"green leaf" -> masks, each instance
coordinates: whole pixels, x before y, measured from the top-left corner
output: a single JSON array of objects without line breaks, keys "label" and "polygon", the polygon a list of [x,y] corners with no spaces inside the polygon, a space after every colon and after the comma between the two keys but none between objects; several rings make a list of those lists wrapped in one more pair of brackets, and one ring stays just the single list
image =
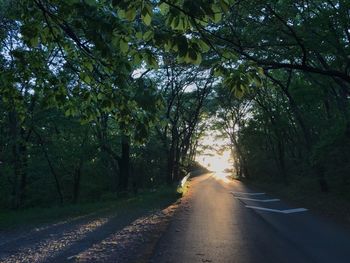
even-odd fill
[{"label": "green leaf", "polygon": [[208,52],[210,50],[210,46],[205,43],[204,41],[200,39],[199,41],[198,39],[198,44],[202,51],[204,52]]},{"label": "green leaf", "polygon": [[122,9],[118,9],[117,13],[119,17],[119,18],[124,19],[126,18],[126,14],[124,10]]},{"label": "green leaf", "polygon": [[131,8],[125,12],[125,16],[127,20],[132,21],[135,19],[136,15],[136,8],[134,7],[132,8]]},{"label": "green leaf", "polygon": [[169,11],[169,5],[166,3],[164,2],[160,4],[159,7],[161,14],[166,15]]},{"label": "green leaf", "polygon": [[244,87],[243,89],[242,85],[238,85],[240,86],[236,86],[234,89],[234,94],[237,98],[241,99],[243,97],[244,93]]},{"label": "green leaf", "polygon": [[222,18],[222,12],[220,8],[216,5],[212,5],[213,16],[212,17],[213,22],[216,23],[220,22]]},{"label": "green leaf", "polygon": [[39,43],[39,38],[37,37],[33,37],[35,38],[31,38],[29,42],[30,46],[33,47],[37,47]]},{"label": "green leaf", "polygon": [[121,52],[125,54],[126,53],[128,52],[129,48],[128,42],[123,38],[121,38],[119,43]]},{"label": "green leaf", "polygon": [[140,65],[140,64],[142,60],[142,56],[138,53],[136,53],[133,57],[132,64],[137,66]]},{"label": "green leaf", "polygon": [[220,6],[223,11],[223,12],[227,13],[229,10],[229,3],[227,1],[221,0],[219,2]]},{"label": "green leaf", "polygon": [[86,83],[86,84],[90,84],[92,80],[91,79],[89,75],[83,72],[80,74],[80,79]]},{"label": "green leaf", "polygon": [[150,5],[149,4],[145,4],[142,9],[141,12],[141,18],[144,23],[148,26],[151,24],[152,18],[152,9]]},{"label": "green leaf", "polygon": [[96,6],[97,5],[96,0],[84,0],[84,2],[85,2],[90,6]]},{"label": "green leaf", "polygon": [[137,39],[141,40],[143,37],[142,32],[138,31],[138,33],[137,31],[135,35]]},{"label": "green leaf", "polygon": [[87,62],[84,64],[87,69],[91,72],[93,71],[93,65],[89,62]]},{"label": "green leaf", "polygon": [[170,25],[172,29],[177,29],[179,25],[180,21],[180,17],[179,16],[175,16],[172,20]]},{"label": "green leaf", "polygon": [[202,58],[201,54],[197,52],[196,56],[197,54],[197,58],[194,62],[194,64],[198,65],[201,64],[202,60]]},{"label": "green leaf", "polygon": [[148,13],[146,14],[141,16],[142,20],[145,24],[145,25],[149,26],[151,23],[152,18]]},{"label": "green leaf", "polygon": [[97,98],[99,100],[103,100],[105,98],[104,94],[100,93],[98,93]]},{"label": "green leaf", "polygon": [[145,41],[149,41],[153,36],[154,35],[153,31],[148,31],[144,33],[143,38]]}]

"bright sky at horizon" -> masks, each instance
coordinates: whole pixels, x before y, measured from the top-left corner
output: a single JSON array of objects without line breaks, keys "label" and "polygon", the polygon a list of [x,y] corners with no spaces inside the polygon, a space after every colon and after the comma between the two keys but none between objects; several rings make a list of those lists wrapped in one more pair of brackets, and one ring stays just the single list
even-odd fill
[{"label": "bright sky at horizon", "polygon": [[233,161],[231,151],[228,147],[229,143],[227,139],[219,137],[217,133],[211,132],[206,134],[200,141],[199,144],[199,153],[196,157],[196,161],[205,167],[212,171],[217,172],[221,172],[227,169],[233,169]]}]

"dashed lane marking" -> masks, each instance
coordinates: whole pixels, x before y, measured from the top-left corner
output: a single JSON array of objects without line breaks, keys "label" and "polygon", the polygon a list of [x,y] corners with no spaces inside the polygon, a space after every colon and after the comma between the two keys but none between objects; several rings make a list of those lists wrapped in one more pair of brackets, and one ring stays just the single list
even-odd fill
[{"label": "dashed lane marking", "polygon": [[234,195],[236,194],[241,195],[247,195],[252,196],[265,195],[265,193],[256,193],[242,192],[231,192],[233,191],[229,192]]},{"label": "dashed lane marking", "polygon": [[256,199],[252,198],[238,197],[234,197],[241,200],[244,200],[258,202],[276,202],[281,200],[279,199]]},{"label": "dashed lane marking", "polygon": [[265,211],[272,212],[287,214],[302,212],[308,211],[308,209],[302,208],[289,209],[283,210],[273,209],[261,207],[254,206],[250,206],[246,205],[247,208],[251,208],[252,209]]}]

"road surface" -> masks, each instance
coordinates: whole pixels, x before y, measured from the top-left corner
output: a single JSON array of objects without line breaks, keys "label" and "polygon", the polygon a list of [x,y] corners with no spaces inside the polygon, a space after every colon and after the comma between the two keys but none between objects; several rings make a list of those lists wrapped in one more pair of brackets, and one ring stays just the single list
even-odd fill
[{"label": "road surface", "polygon": [[264,193],[253,191],[240,182],[223,180],[214,174],[207,174],[192,179],[190,193],[176,214],[168,229],[159,241],[151,261],[155,263],[178,262],[184,263],[207,262],[259,263],[288,262],[299,263],[308,262],[346,263],[350,262],[350,234],[349,230],[316,216],[303,207],[292,207],[275,197]]}]

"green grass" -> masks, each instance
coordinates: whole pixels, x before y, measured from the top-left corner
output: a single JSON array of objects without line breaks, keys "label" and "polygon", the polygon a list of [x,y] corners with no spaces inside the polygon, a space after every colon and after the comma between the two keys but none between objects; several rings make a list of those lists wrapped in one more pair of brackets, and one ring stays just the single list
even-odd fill
[{"label": "green grass", "polygon": [[145,210],[143,211],[158,209],[162,208],[175,201],[178,197],[175,187],[164,186],[153,191],[147,191],[131,197],[115,198],[111,198],[111,200],[102,201],[91,203],[81,203],[45,208],[31,208],[20,210],[6,210],[0,211],[0,230],[17,228],[18,227],[29,227],[49,223],[53,223],[75,217],[87,215],[93,213],[107,213],[111,211],[116,212],[121,211],[123,212],[133,210]]}]

